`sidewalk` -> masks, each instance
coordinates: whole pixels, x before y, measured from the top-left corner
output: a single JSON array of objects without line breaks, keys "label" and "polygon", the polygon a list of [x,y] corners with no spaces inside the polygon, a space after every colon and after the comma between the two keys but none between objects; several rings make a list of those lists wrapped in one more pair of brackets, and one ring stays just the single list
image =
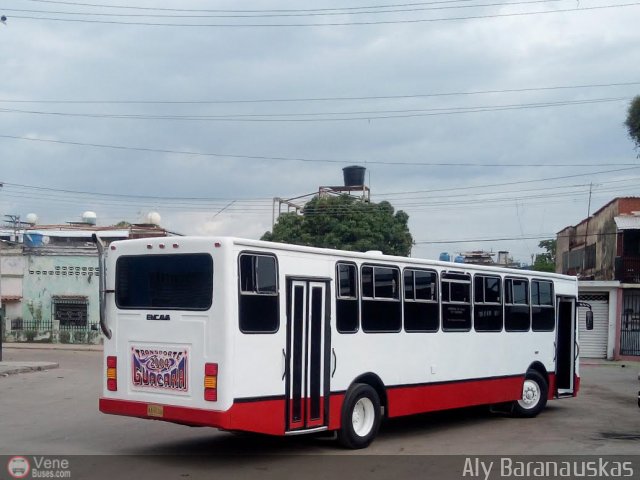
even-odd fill
[{"label": "sidewalk", "polygon": [[590,358],[580,358],[580,366],[611,366],[635,368],[640,368],[640,360],[613,360]]},{"label": "sidewalk", "polygon": [[[52,350],[75,351],[102,351],[102,345],[70,344],[36,343],[3,343],[2,348],[5,353],[11,350]],[[46,361],[0,361],[0,377],[5,377],[9,375],[54,369],[59,367],[59,363]]]},{"label": "sidewalk", "polygon": [[11,361],[2,361],[0,364],[0,377],[16,374],[58,368],[60,364],[52,362],[29,362],[23,361],[19,362]]}]

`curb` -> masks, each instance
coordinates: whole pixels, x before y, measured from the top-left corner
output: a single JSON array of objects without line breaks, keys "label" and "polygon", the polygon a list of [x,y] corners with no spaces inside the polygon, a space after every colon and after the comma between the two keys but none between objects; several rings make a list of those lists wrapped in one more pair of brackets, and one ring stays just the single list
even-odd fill
[{"label": "curb", "polygon": [[59,364],[52,362],[0,362],[0,376],[7,376],[16,374],[33,372],[59,368]]}]

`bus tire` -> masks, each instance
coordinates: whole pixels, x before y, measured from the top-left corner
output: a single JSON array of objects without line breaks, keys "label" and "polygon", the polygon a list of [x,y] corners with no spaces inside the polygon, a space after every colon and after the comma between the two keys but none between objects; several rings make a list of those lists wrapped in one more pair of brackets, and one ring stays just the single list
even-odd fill
[{"label": "bus tire", "polygon": [[374,439],[379,429],[381,422],[381,414],[380,401],[377,393],[374,388],[367,384],[360,383],[352,386],[347,392],[342,409],[341,427],[338,433],[338,439],[342,446],[352,449],[357,449],[366,448]]},{"label": "bus tire", "polygon": [[514,415],[519,417],[530,418],[537,416],[546,406],[548,395],[548,385],[544,377],[538,371],[530,370],[526,374],[523,384],[522,395],[521,399],[514,401],[512,409]]}]

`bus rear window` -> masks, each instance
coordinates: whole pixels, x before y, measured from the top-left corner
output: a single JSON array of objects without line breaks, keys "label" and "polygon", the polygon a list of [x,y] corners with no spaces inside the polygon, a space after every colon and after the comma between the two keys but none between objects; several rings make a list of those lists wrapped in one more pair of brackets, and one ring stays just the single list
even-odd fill
[{"label": "bus rear window", "polygon": [[129,256],[120,257],[116,264],[116,289],[115,293],[116,305],[123,309],[162,309],[207,310],[212,306],[213,274],[213,261],[211,255],[204,254],[184,254]]}]

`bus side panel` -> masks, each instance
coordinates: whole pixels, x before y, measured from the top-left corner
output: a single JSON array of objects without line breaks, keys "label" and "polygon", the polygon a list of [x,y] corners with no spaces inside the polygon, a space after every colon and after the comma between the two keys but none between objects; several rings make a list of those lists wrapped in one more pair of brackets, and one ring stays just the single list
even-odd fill
[{"label": "bus side panel", "polygon": [[478,405],[502,403],[520,398],[524,375],[507,377],[443,383],[431,385],[412,385],[388,388],[387,392],[389,403],[388,417],[394,417],[432,411],[444,410]]},{"label": "bus side panel", "polygon": [[244,431],[274,435],[284,435],[285,431],[284,417],[285,405],[285,399],[283,397],[276,399],[267,399],[255,401],[239,402],[234,403],[233,407],[229,410],[230,416],[229,429],[232,430]]},{"label": "bus side panel", "polygon": [[341,428],[341,421],[342,409],[344,402],[345,397],[345,393],[332,393],[330,397],[330,404],[328,424],[328,430],[337,430]]}]

